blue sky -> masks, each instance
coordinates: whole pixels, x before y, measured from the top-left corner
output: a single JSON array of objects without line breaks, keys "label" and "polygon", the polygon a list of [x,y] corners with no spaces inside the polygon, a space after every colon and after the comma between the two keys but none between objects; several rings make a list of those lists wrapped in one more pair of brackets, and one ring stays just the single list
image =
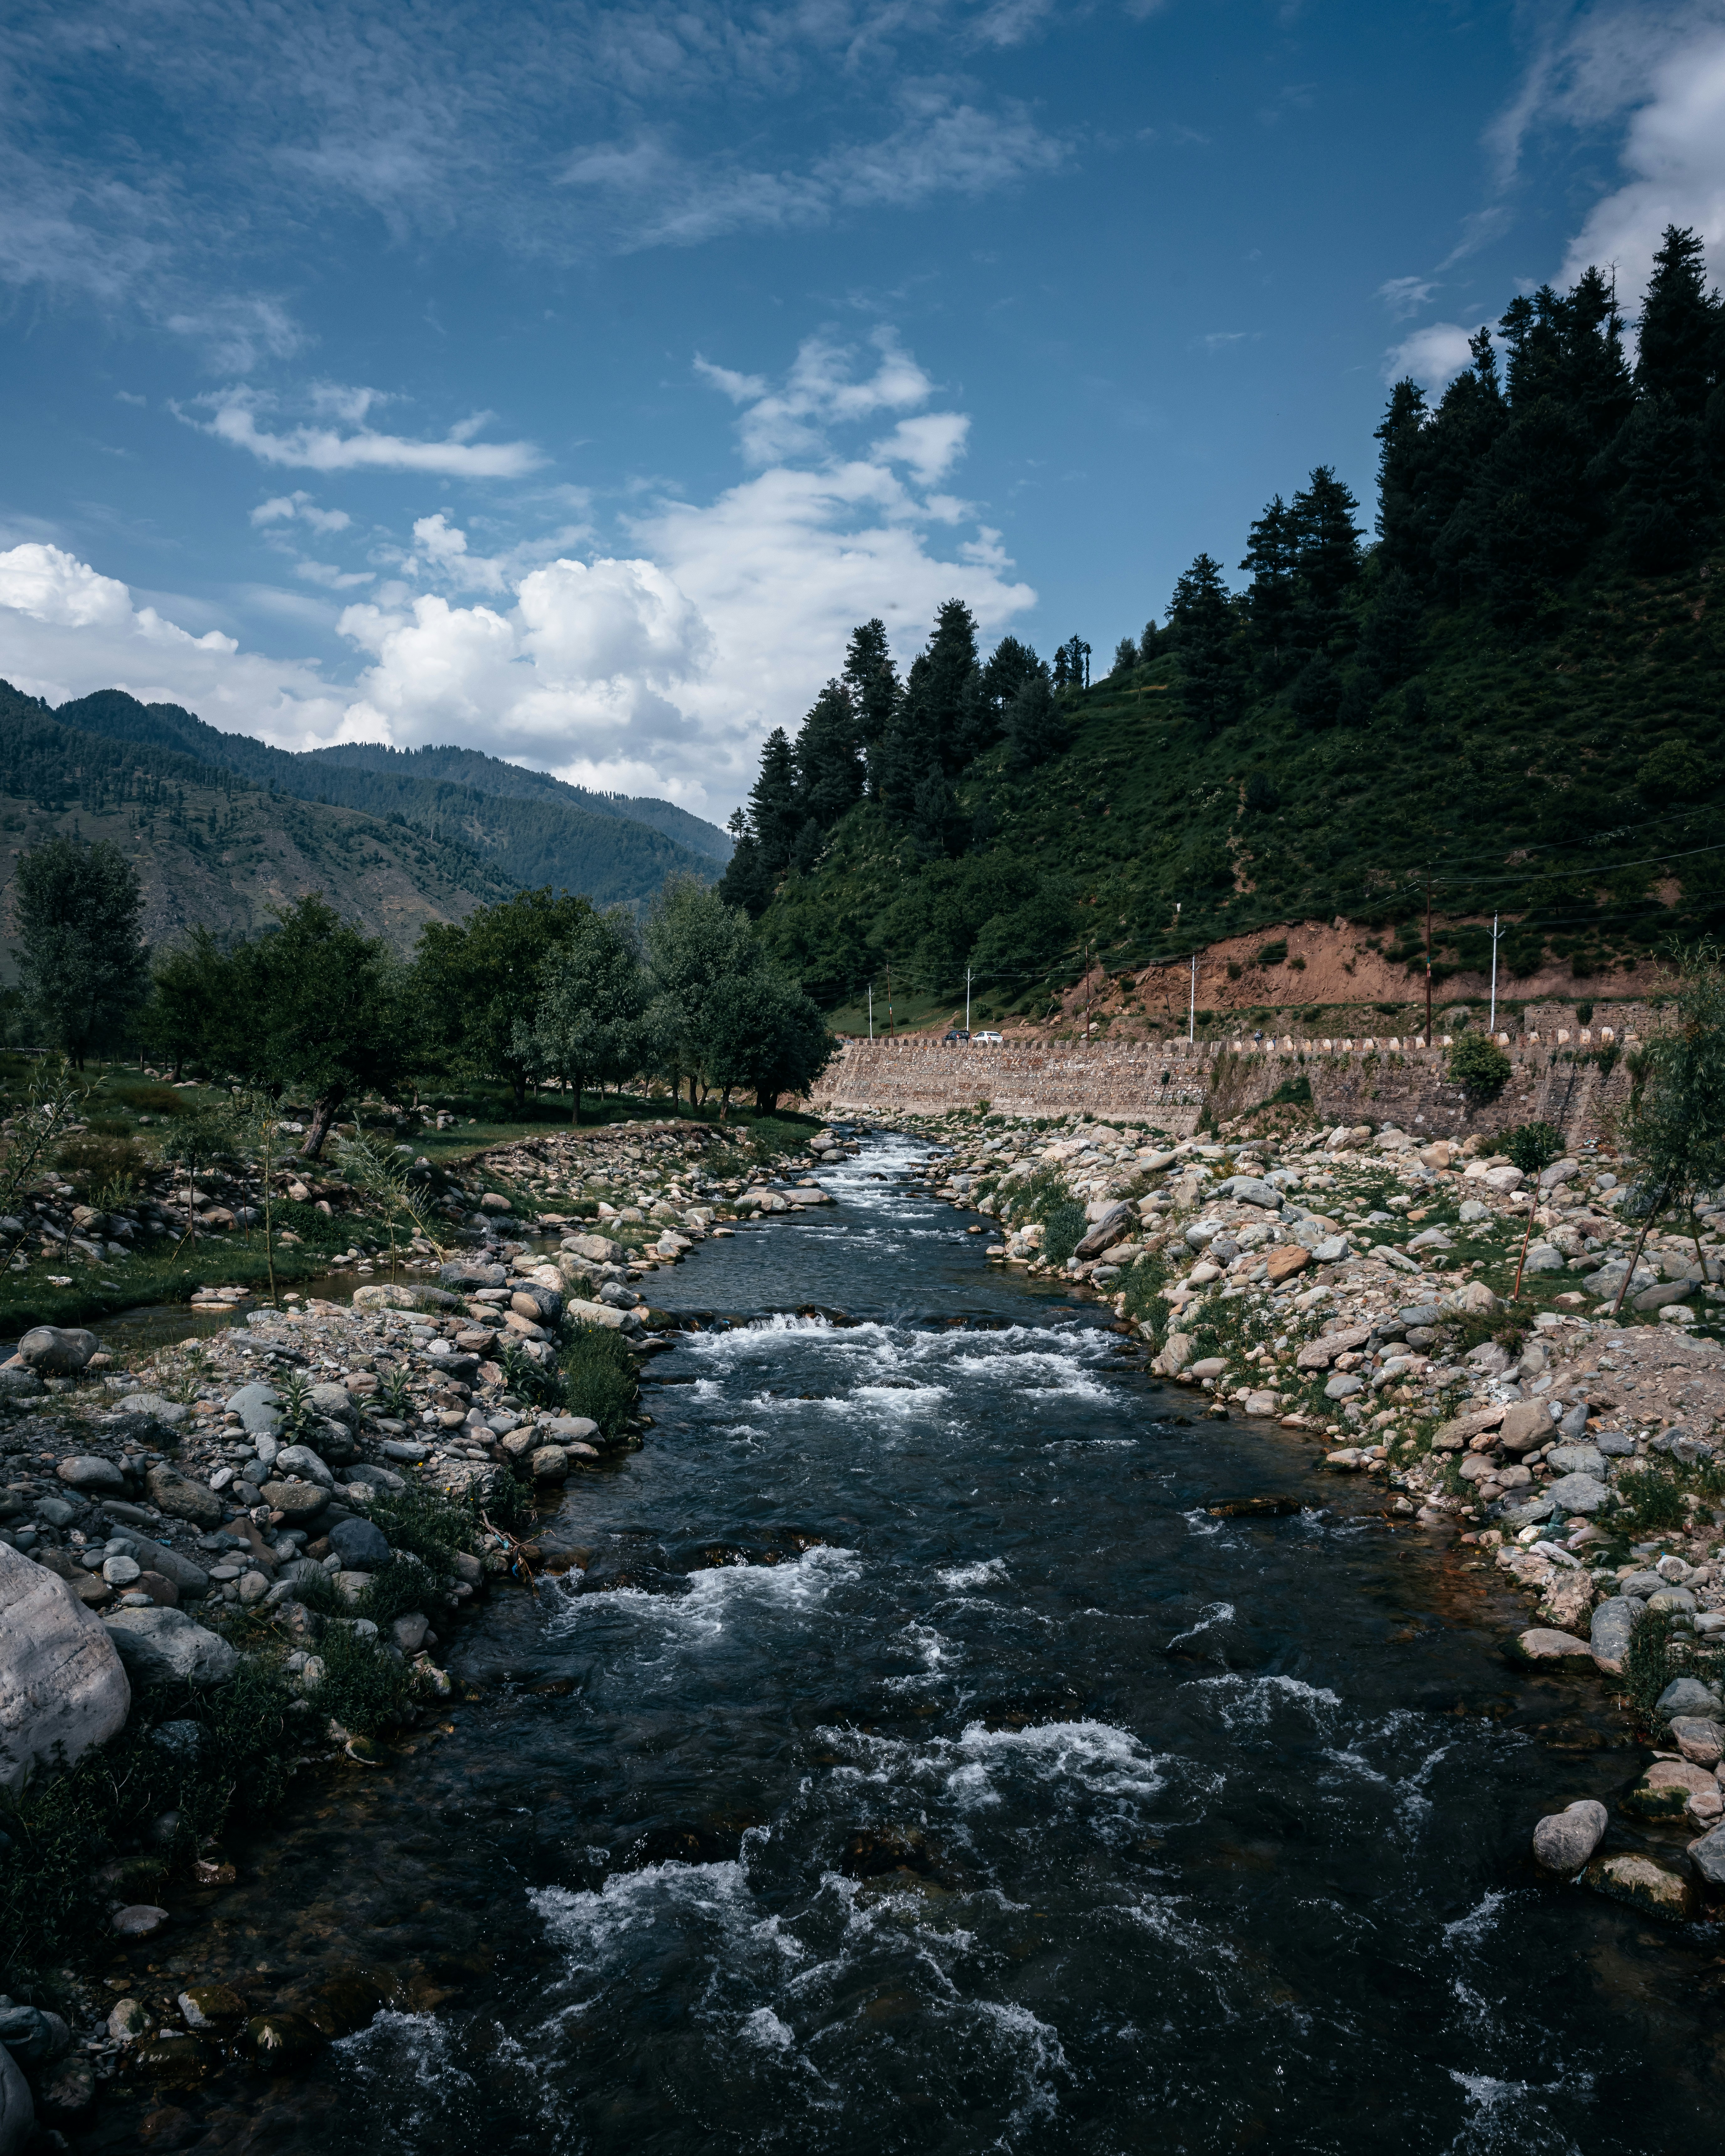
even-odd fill
[{"label": "blue sky", "polygon": [[292,747],[353,737],[465,742],[593,783],[666,793],[720,819],[747,788],[763,732],[798,720],[859,619],[882,613],[906,658],[951,593],[1046,651],[1076,629],[1105,656],[1153,614],[1199,548],[1237,562],[1250,517],[1327,460],[1367,502],[1387,378],[1404,366],[1434,381],[1516,290],[1608,259],[1630,294],[1666,221],[1725,236],[1725,0],[1666,8],[1343,0],[813,0],[800,5],[318,6],[211,0],[27,1],[9,13],[1,263],[9,453],[0,480],[0,674],[54,701],[115,683]]}]

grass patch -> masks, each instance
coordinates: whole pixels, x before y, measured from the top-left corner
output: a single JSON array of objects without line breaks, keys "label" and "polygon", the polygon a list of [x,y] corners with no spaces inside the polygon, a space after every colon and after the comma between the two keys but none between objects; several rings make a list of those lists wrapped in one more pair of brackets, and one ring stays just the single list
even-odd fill
[{"label": "grass patch", "polygon": [[608,1440],[623,1435],[639,1396],[638,1371],[633,1356],[618,1332],[598,1326],[583,1326],[560,1358],[563,1402],[571,1414],[591,1418]]},{"label": "grass patch", "polygon": [[[291,1775],[288,1711],[295,1696],[274,1658],[248,1655],[228,1682],[210,1693],[155,1687],[135,1694],[131,1720],[121,1734],[56,1777],[35,1776],[0,1818],[14,1845],[0,1864],[0,1981],[13,1992],[30,1989],[55,1964],[105,1933],[106,1905],[120,1890],[136,1899],[148,1885],[184,1866],[200,1844],[218,1834],[231,1817],[265,1815],[279,1803]],[[196,1753],[168,1748],[153,1740],[151,1731],[168,1721],[194,1721],[203,1734]],[[151,1824],[167,1812],[180,1813],[181,1830],[167,1849],[147,1836]],[[122,1867],[111,1886],[92,1882],[90,1874],[107,1864]]]},{"label": "grass patch", "polygon": [[1063,1264],[1072,1255],[1089,1228],[1084,1205],[1070,1199],[1052,1209],[1045,1219],[1041,1252],[1045,1260],[1053,1264]]},{"label": "grass patch", "polygon": [[328,1625],[316,1649],[325,1672],[314,1693],[315,1707],[353,1733],[369,1736],[399,1720],[413,1698],[413,1682],[406,1666],[348,1627]]}]

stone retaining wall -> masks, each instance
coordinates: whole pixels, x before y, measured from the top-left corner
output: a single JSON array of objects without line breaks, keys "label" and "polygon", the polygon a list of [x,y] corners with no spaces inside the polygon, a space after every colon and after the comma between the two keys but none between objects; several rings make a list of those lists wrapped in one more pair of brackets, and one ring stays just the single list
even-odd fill
[{"label": "stone retaining wall", "polygon": [[[848,1043],[815,1088],[810,1103],[819,1114],[931,1114],[985,1104],[996,1114],[1050,1118],[1073,1113],[1150,1124],[1177,1137],[1193,1134],[1208,1104],[1221,1120],[1267,1098],[1286,1081],[1303,1075],[1310,1081],[1317,1116],[1327,1122],[1394,1122],[1436,1136],[1489,1132],[1536,1119],[1558,1124],[1572,1144],[1609,1137],[1630,1091],[1624,1051],[1636,1045],[1634,1034],[1614,1038],[1612,1030],[1559,1027],[1553,1034],[1497,1035],[1512,1064],[1512,1077],[1497,1100],[1474,1111],[1445,1074],[1445,1036],[1430,1050],[1398,1036],[1320,1040],[1286,1035],[1255,1044],[1249,1035],[1223,1042],[952,1044],[922,1040]],[[1597,1057],[1601,1046],[1619,1050],[1614,1067],[1603,1077]]]}]

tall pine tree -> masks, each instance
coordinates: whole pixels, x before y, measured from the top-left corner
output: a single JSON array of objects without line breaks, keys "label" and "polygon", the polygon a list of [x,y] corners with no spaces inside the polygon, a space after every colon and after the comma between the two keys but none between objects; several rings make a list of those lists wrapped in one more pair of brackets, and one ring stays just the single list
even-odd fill
[{"label": "tall pine tree", "polygon": [[1635,382],[1643,396],[1668,398],[1676,413],[1696,418],[1702,413],[1720,372],[1722,306],[1718,294],[1706,289],[1704,242],[1694,230],[1667,226],[1643,303]]},{"label": "tall pine tree", "polygon": [[883,621],[875,617],[854,629],[848,649],[843,678],[855,709],[867,770],[869,797],[879,799],[881,792],[877,766],[884,742],[898,710],[902,693]]},{"label": "tall pine tree", "polygon": [[1240,685],[1235,660],[1235,622],[1219,563],[1202,552],[1177,583],[1168,608],[1169,626],[1175,634],[1181,669],[1181,693],[1187,712],[1207,735],[1219,732],[1237,715]]}]

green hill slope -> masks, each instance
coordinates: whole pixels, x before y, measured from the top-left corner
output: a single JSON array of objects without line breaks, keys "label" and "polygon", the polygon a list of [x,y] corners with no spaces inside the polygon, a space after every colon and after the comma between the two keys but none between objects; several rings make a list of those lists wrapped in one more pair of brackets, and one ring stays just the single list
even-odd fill
[{"label": "green hill slope", "polygon": [[11,935],[9,865],[19,853],[59,833],[114,841],[136,865],[145,890],[145,935],[157,947],[177,942],[191,927],[205,924],[223,936],[251,934],[267,924],[271,908],[320,890],[343,912],[406,952],[426,921],[459,919],[477,905],[507,896],[517,886],[490,860],[462,844],[355,811],[274,794],[231,772],[164,748],[105,738],[62,724],[46,706],[0,683],[0,847],[8,867],[0,934]]},{"label": "green hill slope", "polygon": [[[1337,973],[1424,980],[1428,881],[1437,976],[1471,988],[1489,966],[1493,915],[1500,916],[1504,984],[1566,983],[1578,996],[1632,993],[1651,952],[1669,937],[1724,932],[1725,665],[1717,599],[1725,568],[1725,308],[1702,288],[1688,235],[1671,234],[1645,304],[1634,372],[1603,280],[1517,301],[1434,409],[1411,382],[1397,385],[1384,422],[1376,545],[1365,545],[1351,495],[1323,469],[1245,534],[1242,588],[1202,555],[1179,583],[1164,624],[1123,640],[1107,678],[1086,685],[1088,650],[1075,639],[1050,671],[1009,638],[984,665],[963,608],[949,607],[901,686],[860,630],[845,671],[793,742],[770,742],[727,890],[757,914],[762,935],[831,1009],[851,1009],[863,983],[893,978],[926,998],[956,997],[968,966],[990,1011],[1037,1010],[1094,967],[1119,974],[1228,942],[1234,983],[1209,1000],[1286,1005],[1315,998],[1276,954],[1279,928],[1301,922],[1333,932]],[[1330,978],[1322,998],[1346,1002],[1350,982]]]},{"label": "green hill slope", "polygon": [[398,816],[429,834],[454,839],[489,857],[513,883],[531,887],[546,884],[582,892],[600,906],[644,901],[673,873],[710,880],[729,856],[726,835],[668,803],[597,794],[473,751],[451,747],[402,751],[367,743],[301,752],[280,751],[249,737],[223,733],[176,705],[144,705],[121,690],[105,690],[61,706],[56,715],[62,722],[106,737],[172,750],[284,794],[357,808],[375,817]]}]

